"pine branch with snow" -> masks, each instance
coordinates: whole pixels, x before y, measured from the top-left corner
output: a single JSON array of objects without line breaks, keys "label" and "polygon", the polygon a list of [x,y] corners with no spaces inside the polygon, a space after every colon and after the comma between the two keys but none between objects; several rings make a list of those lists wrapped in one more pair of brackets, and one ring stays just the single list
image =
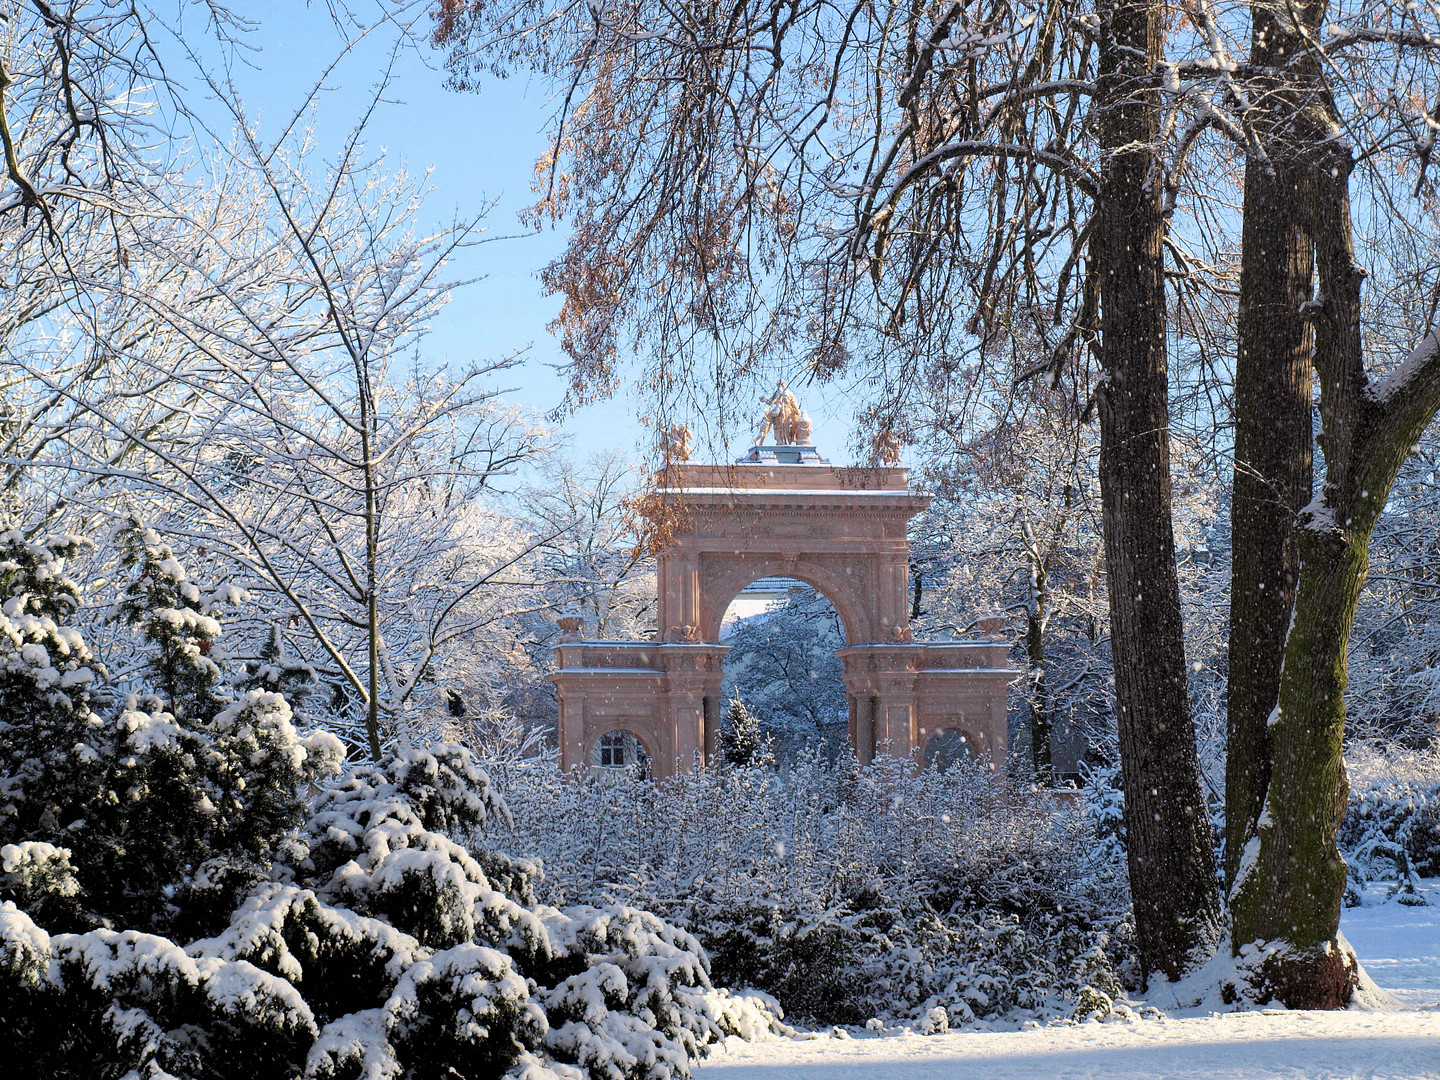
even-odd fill
[{"label": "pine branch with snow", "polygon": [[[758,1034],[779,1026],[779,1008],[762,998],[716,992],[697,939],[652,914],[619,904],[557,908],[536,902],[539,866],[492,849],[484,830],[511,821],[505,803],[469,752],[455,745],[399,749],[376,762],[344,764],[344,746],[327,731],[300,732],[284,694],[255,684],[263,671],[227,669],[216,611],[159,534],[132,523],[127,532],[132,577],[120,609],[138,639],[145,680],[122,697],[89,689],[102,675],[79,634],[64,622],[82,601],[78,585],[56,585],[52,601],[39,585],[62,581],[64,543],[29,545],[9,531],[0,671],[8,691],[0,700],[0,1032],[13,1051],[10,1065],[32,1076],[136,1075],[190,1078],[505,1076],[528,1080],[664,1080],[688,1076],[691,1062],[726,1033]],[[69,679],[73,693],[40,693]]]}]

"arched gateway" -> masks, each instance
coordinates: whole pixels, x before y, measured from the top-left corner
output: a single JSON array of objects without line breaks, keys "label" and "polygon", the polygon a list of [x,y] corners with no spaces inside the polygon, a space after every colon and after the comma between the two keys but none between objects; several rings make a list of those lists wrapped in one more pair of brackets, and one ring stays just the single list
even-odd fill
[{"label": "arched gateway", "polygon": [[909,627],[907,524],[931,499],[909,491],[907,470],[897,467],[836,468],[823,461],[808,442],[808,424],[789,426],[773,423],[774,445],[758,445],[736,465],[671,464],[658,476],[658,503],[675,523],[670,541],[658,558],[658,642],[583,641],[577,620],[562,620],[565,636],[557,648],[560,758],[567,772],[589,762],[600,739],[615,731],[632,733],[645,746],[654,776],[671,776],[714,758],[721,715],[722,660],[728,648],[717,643],[721,622],[731,600],[750,583],[765,576],[796,578],[813,586],[834,604],[847,633],[847,647],[839,650],[850,707],[850,742],[862,765],[879,753],[908,756],[936,733],[957,729],[976,753],[990,753],[998,766],[1005,758],[1007,685],[1018,673],[1007,666],[1005,642],[913,643]]}]

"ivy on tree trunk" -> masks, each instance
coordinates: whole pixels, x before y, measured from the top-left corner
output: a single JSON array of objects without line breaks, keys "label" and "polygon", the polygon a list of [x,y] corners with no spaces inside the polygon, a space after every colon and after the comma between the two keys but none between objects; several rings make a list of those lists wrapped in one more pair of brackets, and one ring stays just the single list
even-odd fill
[{"label": "ivy on tree trunk", "polygon": [[[1362,271],[1354,257],[1349,188],[1353,160],[1349,146],[1333,136],[1315,145],[1305,157],[1305,180],[1301,192],[1315,242],[1318,291],[1315,321],[1315,367],[1320,383],[1325,479],[1321,494],[1299,515],[1298,538],[1301,566],[1292,625],[1287,640],[1277,708],[1270,723],[1274,768],[1257,834],[1246,844],[1232,895],[1234,949],[1243,956],[1254,942],[1262,946],[1254,978],[1258,995],[1300,1008],[1338,1008],[1349,1002],[1358,976],[1354,953],[1341,945],[1338,930],[1346,873],[1335,839],[1349,790],[1342,757],[1349,634],[1368,567],[1368,542],[1401,465],[1440,406],[1440,331],[1433,329],[1395,373],[1372,385],[1364,369],[1360,324]],[[1321,100],[1327,115],[1335,116],[1333,102]]]}]

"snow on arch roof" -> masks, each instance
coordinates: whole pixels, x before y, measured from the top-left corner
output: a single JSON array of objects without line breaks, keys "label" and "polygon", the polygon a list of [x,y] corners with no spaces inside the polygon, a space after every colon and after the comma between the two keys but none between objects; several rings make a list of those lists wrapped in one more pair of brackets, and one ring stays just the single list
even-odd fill
[{"label": "snow on arch roof", "polygon": [[784,592],[794,588],[811,588],[806,583],[798,579],[780,576],[767,576],[755,580],[741,590],[741,594],[767,593],[775,593]]}]

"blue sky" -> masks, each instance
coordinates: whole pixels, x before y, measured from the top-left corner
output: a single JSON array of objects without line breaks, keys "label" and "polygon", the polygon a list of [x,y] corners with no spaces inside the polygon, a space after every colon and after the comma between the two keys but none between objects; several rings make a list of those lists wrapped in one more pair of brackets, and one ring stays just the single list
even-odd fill
[{"label": "blue sky", "polygon": [[[545,145],[544,124],[550,108],[548,87],[523,75],[489,82],[479,95],[446,91],[438,54],[403,56],[387,98],[391,100],[371,123],[369,143],[414,172],[430,168],[434,194],[428,209],[436,221],[474,215],[491,199],[498,201],[485,222],[491,236],[514,236],[468,250],[454,265],[454,277],[485,279],[460,290],[435,325],[426,346],[433,358],[463,365],[526,349],[524,367],[508,373],[502,385],[517,388],[511,399],[543,413],[556,407],[564,395],[564,379],[551,366],[562,362],[561,348],[545,327],[559,309],[559,297],[545,296],[537,272],[563,248],[564,228],[526,234],[516,216],[531,200],[530,183],[534,161]],[[293,0],[250,0],[243,11],[259,24],[249,38],[248,66],[237,68],[235,80],[247,110],[264,132],[288,120],[344,43],[322,4],[300,4]],[[389,36],[376,35],[373,45],[361,45],[326,81],[317,123],[324,143],[343,137],[368,102],[388,54]],[[634,413],[644,405],[626,396],[587,407],[562,423],[575,454],[611,449],[639,453],[641,432]],[[848,411],[840,395],[800,392],[801,400],[816,422],[815,442],[832,461],[847,463]]]}]

